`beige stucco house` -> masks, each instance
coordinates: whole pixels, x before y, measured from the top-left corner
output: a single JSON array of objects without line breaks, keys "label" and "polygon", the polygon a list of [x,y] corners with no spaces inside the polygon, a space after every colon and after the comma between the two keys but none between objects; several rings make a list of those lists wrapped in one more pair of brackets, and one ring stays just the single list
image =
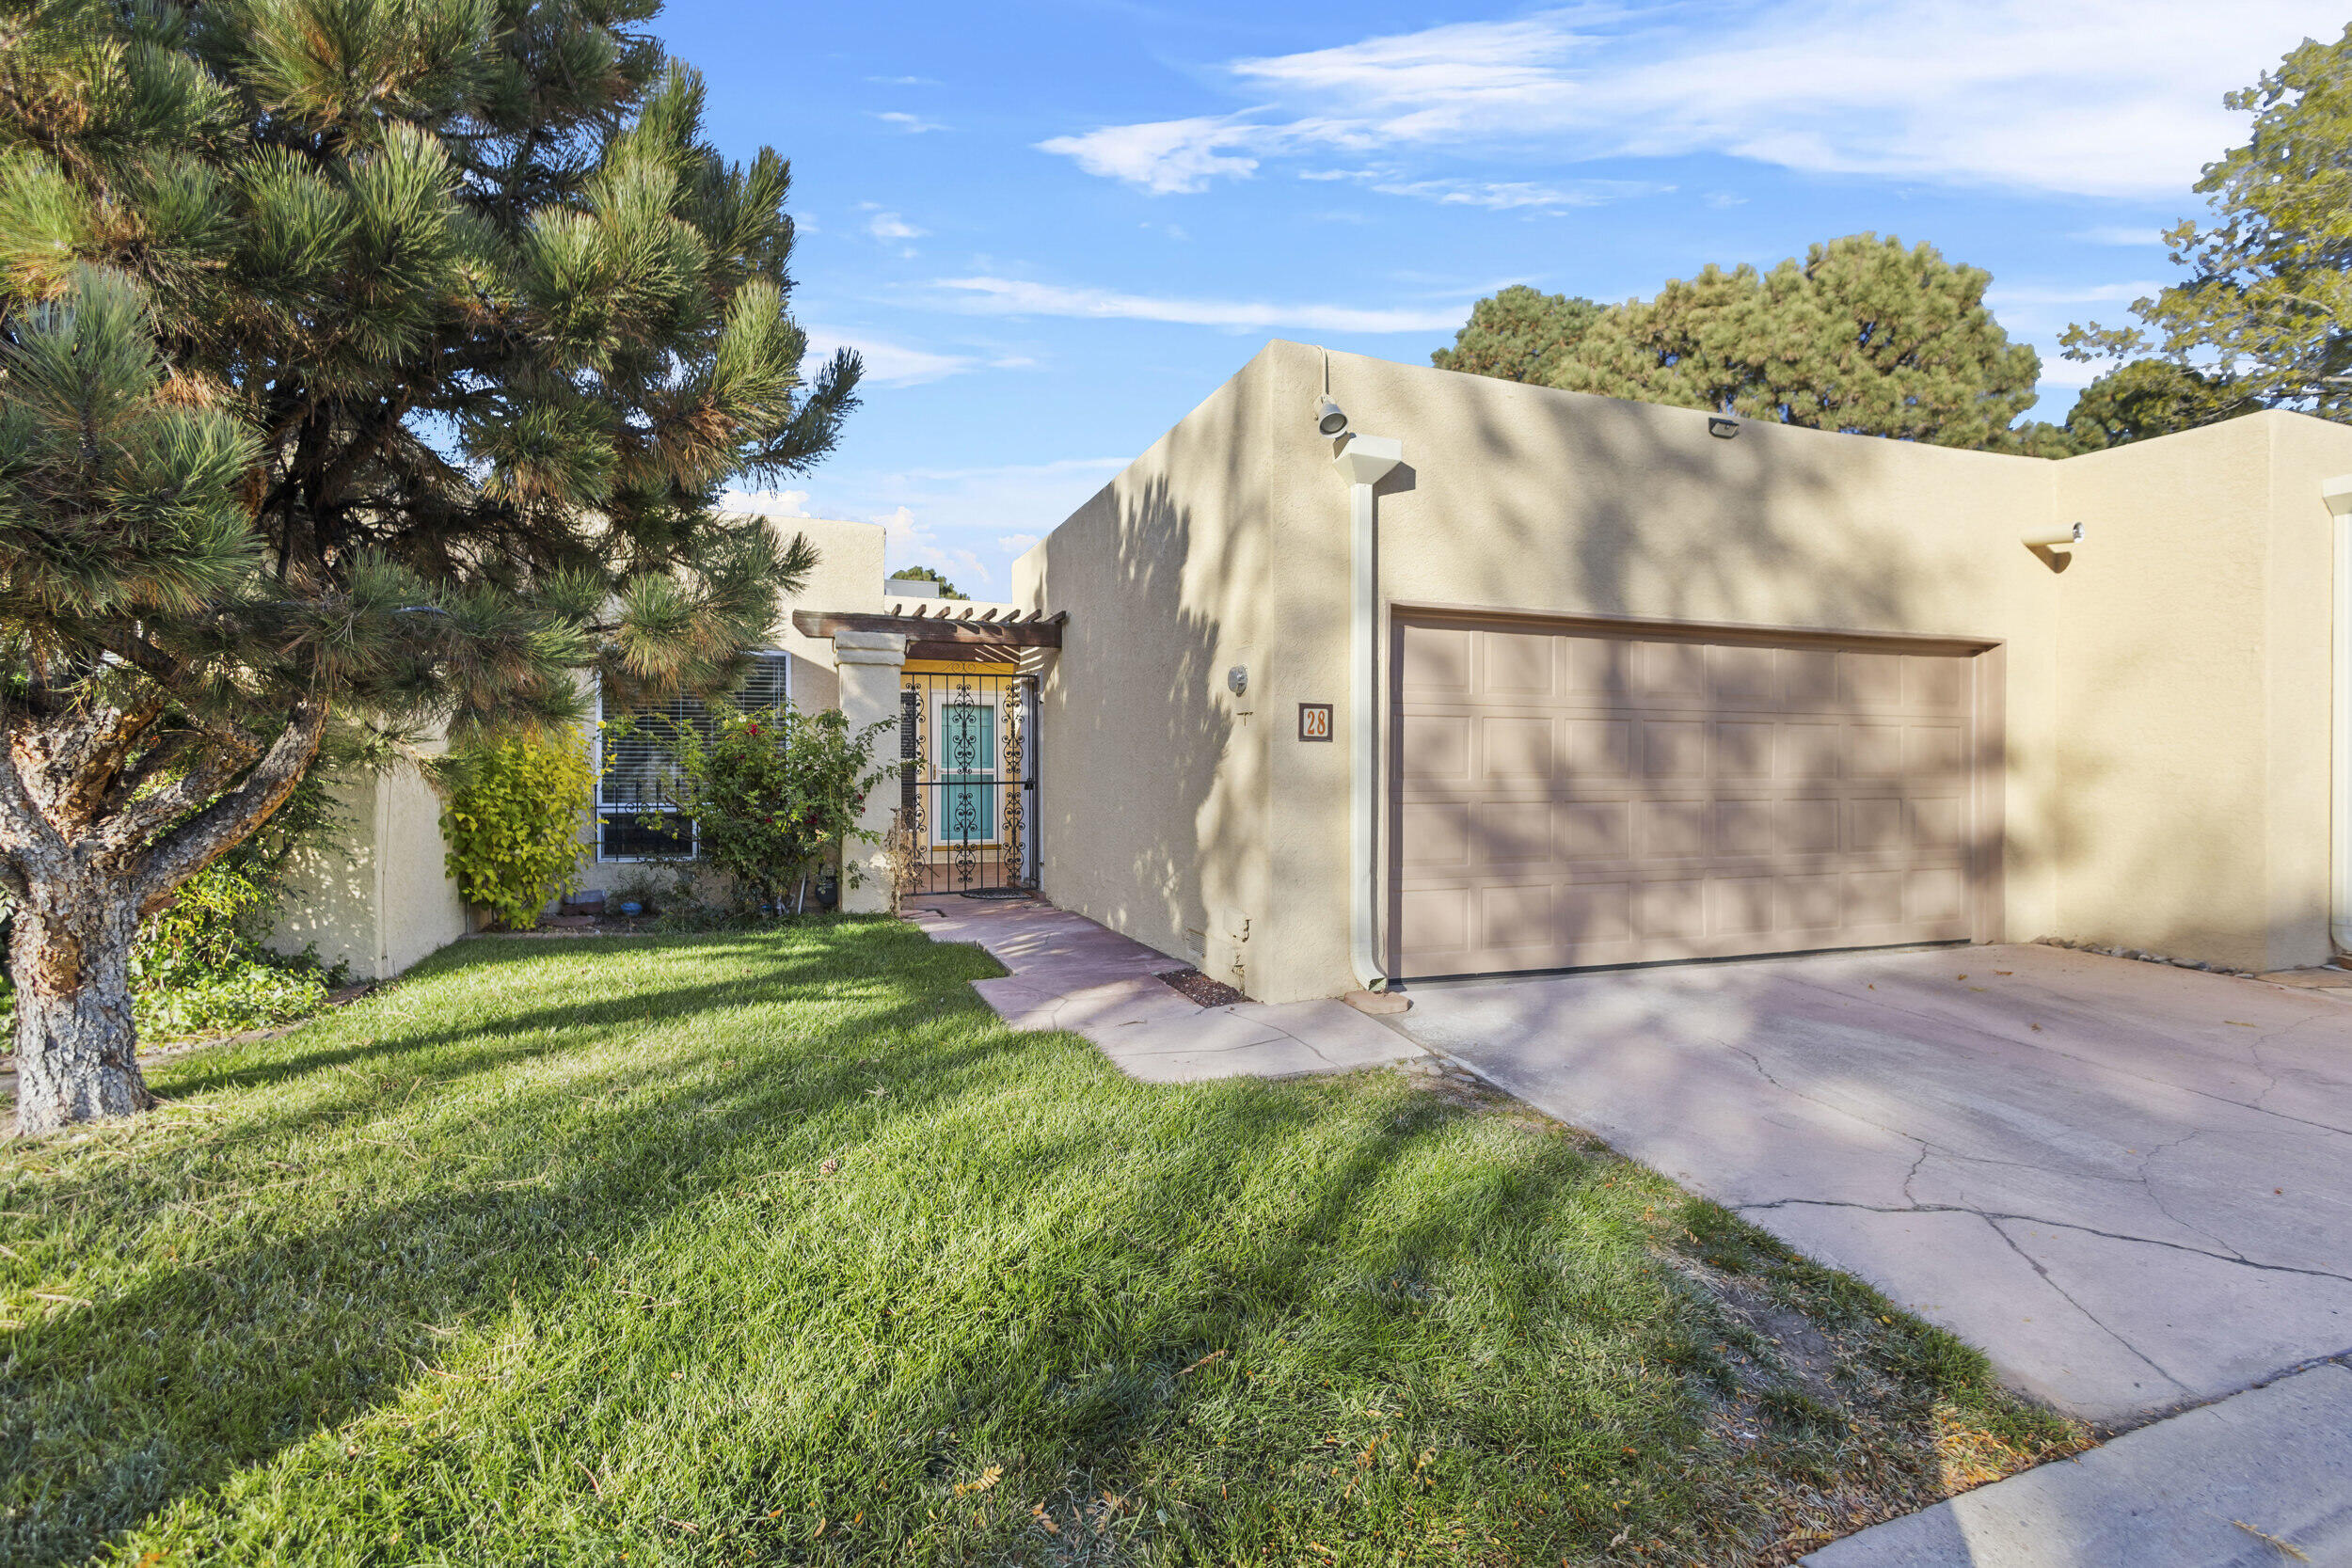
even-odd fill
[{"label": "beige stucco house", "polygon": [[[472,929],[474,923],[446,868],[438,799],[413,771],[395,770],[348,779],[335,786],[344,828],[333,840],[303,853],[273,945],[290,953],[310,948],[326,962],[344,962],[357,978],[387,979]],[[927,682],[997,694],[1010,686],[1000,656],[954,644],[950,623],[959,616],[1010,621],[1016,610],[1009,602],[941,601],[929,584],[885,579],[884,529],[870,522],[776,515],[769,525],[783,537],[803,533],[817,548],[819,562],[801,592],[786,602],[739,698],[820,708],[839,706],[845,676],[857,680],[859,651],[803,629],[794,618],[818,607],[831,617],[925,620],[931,629],[912,641],[883,638],[896,651],[886,672],[888,691],[873,700],[891,716],[903,710],[898,688]],[[665,887],[680,845],[645,822],[660,807],[637,783],[643,759],[608,753],[600,724],[607,708],[592,679],[584,676],[586,706],[580,740],[598,771],[597,800],[580,819],[578,885],[582,890],[624,891],[643,881]],[[950,871],[984,872],[991,886],[1008,880],[993,856],[1002,834],[1000,811],[953,840],[928,844],[922,858],[937,864],[936,884],[946,886]],[[1007,793],[981,768],[965,768],[940,784],[933,768],[912,789],[883,791],[875,805],[884,821],[902,800],[994,803]],[[996,735],[987,763],[1019,759]],[[865,889],[866,905],[887,900],[878,881]],[[1010,868],[1019,879],[1034,882],[1034,867],[1020,862]],[[674,717],[686,717],[697,706],[690,701],[670,705]],[[895,757],[895,735],[883,748]]]},{"label": "beige stucco house", "polygon": [[[893,725],[904,777],[867,802],[869,826],[907,824],[923,892],[1033,890],[1268,1001],[1455,974],[1919,942],[2070,938],[2262,971],[2327,960],[2345,930],[2344,834],[2346,615],[2336,609],[2352,484],[2352,429],[2279,412],[2062,462],[1944,450],[1573,394],[1274,341],[1018,562],[1009,602],[978,606],[882,596],[880,530],[803,520],[827,562],[775,635],[793,699]],[[372,850],[342,870],[384,965],[455,933],[454,896],[407,862],[437,858],[392,799]],[[845,895],[851,909],[883,906],[880,875]]]},{"label": "beige stucco house", "polygon": [[[1040,856],[1044,895],[1271,1001],[1335,993],[1375,979],[1944,940],[2076,939],[2262,970],[2328,958],[2335,630],[2329,476],[2352,472],[2352,428],[2277,412],[2060,463],[1741,422],[1274,341],[1018,563],[1021,602],[1069,617],[1041,692]],[[1352,436],[1319,430],[1326,392]]]}]

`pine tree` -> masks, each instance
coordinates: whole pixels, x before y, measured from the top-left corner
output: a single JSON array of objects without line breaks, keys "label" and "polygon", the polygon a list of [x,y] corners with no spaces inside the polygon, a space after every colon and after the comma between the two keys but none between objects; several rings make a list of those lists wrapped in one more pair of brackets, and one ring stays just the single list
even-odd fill
[{"label": "pine tree", "polygon": [[2023,436],[2010,425],[2034,400],[2040,360],[2028,344],[2011,343],[1982,301],[1990,274],[1947,261],[1931,245],[1912,247],[1867,232],[1815,245],[1804,261],[1786,260],[1767,274],[1746,264],[1728,271],[1710,264],[1691,280],[1672,279],[1653,297],[1603,308],[1517,288],[1478,303],[1454,351],[1439,351],[1438,364],[1569,389],[1821,428],[1923,440],[1952,446],[2014,449]]},{"label": "pine tree", "polygon": [[10,657],[0,696],[0,887],[11,902],[21,1133],[151,1104],[135,1062],[126,961],[139,917],[264,823],[319,757],[420,757],[426,740],[575,723],[582,668],[629,696],[723,688],[816,557],[714,507],[723,481],[797,473],[826,452],[853,401],[858,363],[845,352],[803,384],[803,336],[788,316],[787,166],[771,151],[729,165],[700,137],[701,85],[644,33],[652,0],[0,0],[0,633]]},{"label": "pine tree", "polygon": [[1469,322],[1457,333],[1454,346],[1434,351],[1430,359],[1438,368],[1549,386],[1551,371],[1570,355],[1603,308],[1586,298],[1544,293],[1525,284],[1509,286],[1475,303]]}]

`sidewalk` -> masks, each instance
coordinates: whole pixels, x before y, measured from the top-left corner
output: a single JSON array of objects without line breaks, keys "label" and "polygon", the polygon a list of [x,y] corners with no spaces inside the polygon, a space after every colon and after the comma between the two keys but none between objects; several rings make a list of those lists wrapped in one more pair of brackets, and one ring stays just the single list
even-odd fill
[{"label": "sidewalk", "polygon": [[904,915],[937,941],[977,943],[1008,968],[1008,977],[975,982],[974,989],[1014,1029],[1070,1030],[1089,1037],[1120,1070],[1147,1083],[1185,1083],[1230,1077],[1275,1078],[1340,1071],[1425,1055],[1404,1035],[1336,1000],[1201,1007],[1155,976],[1185,965],[1086,919],[1040,902],[932,895],[909,898]]},{"label": "sidewalk", "polygon": [[2352,1564],[2352,1369],[2330,1361],[2140,1429],[2070,1461],[2049,1464],[1843,1539],[1801,1560],[1805,1568],[2283,1568],[2298,1562],[2331,1568]]}]

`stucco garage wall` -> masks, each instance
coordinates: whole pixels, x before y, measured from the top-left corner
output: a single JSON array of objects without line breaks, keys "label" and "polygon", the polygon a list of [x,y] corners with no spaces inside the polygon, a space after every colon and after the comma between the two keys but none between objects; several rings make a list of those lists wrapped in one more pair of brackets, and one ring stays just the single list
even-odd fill
[{"label": "stucco garage wall", "polygon": [[[1387,605],[1952,639],[1995,644],[2002,696],[2000,934],[2079,938],[2261,969],[2323,959],[2327,946],[2330,531],[2319,483],[2352,468],[2352,430],[2276,413],[2060,463],[1744,422],[1734,439],[1711,437],[1707,416],[1333,353],[1327,385],[1358,431],[1401,439],[1405,464],[1380,486],[1381,585]],[[1073,614],[1043,716],[1047,894],[1174,954],[1246,931],[1247,989],[1270,1001],[1346,990],[1348,495],[1311,419],[1327,357],[1311,346],[1277,341],[1023,562],[1026,601]],[[2080,518],[2090,538],[2072,552],[2028,550],[2021,532]],[[1295,739],[1298,702],[1338,705],[1337,744]],[[1231,663],[1251,667],[1249,697],[1233,704],[1220,683]]]},{"label": "stucco garage wall", "polygon": [[[1049,898],[1255,993],[1267,951],[1263,927],[1267,870],[1264,712],[1270,679],[1265,608],[1266,432],[1279,417],[1264,402],[1263,354],[1015,564],[1015,602],[1071,612],[1060,652],[1041,682],[1041,877]],[[1238,700],[1225,685],[1229,668],[1248,667],[1251,689]]]},{"label": "stucco garage wall", "polygon": [[[1405,465],[1379,487],[1382,592],[1388,603],[1978,639],[2007,644],[2006,932],[2029,936],[2050,929],[2056,907],[2050,819],[2058,580],[2017,539],[2052,504],[2053,464],[1750,422],[1730,441],[1708,436],[1707,416],[1333,353],[1329,385],[1358,431],[1402,439]],[[1278,705],[1346,698],[1348,496],[1308,414],[1324,374],[1319,350],[1284,342],[1261,355],[1272,406],[1270,657]],[[1269,770],[1273,792],[1272,958],[1258,974],[1267,1000],[1329,993],[1345,987],[1346,745],[1298,744],[1277,723]]]},{"label": "stucco garage wall", "polygon": [[2318,495],[2321,479],[2352,468],[2352,430],[2289,413],[2265,413],[2058,464],[2058,521],[2083,520],[2089,534],[2060,579],[2058,792],[2053,816],[2063,867],[2056,928],[2069,936],[2265,970],[2323,961],[2327,957],[2331,519]]}]

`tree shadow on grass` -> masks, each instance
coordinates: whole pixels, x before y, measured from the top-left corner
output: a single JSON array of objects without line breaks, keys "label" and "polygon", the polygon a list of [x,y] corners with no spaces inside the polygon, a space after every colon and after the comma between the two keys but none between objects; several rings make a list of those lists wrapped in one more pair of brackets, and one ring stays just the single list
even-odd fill
[{"label": "tree shadow on grass", "polygon": [[[544,1000],[600,966],[494,953],[448,960],[395,995],[408,1018],[354,1014],[282,1053],[173,1075],[220,1098],[156,1129],[19,1164],[6,1205],[40,1220],[39,1254],[91,1305],[48,1311],[11,1337],[0,1371],[0,1558],[71,1561],[163,1514],[218,1545],[336,1530],[358,1504],[464,1556],[558,1558],[559,1522],[579,1514],[601,1551],[628,1528],[655,1528],[688,1557],[718,1554],[723,1513],[798,1535],[850,1505],[876,1544],[914,1537],[992,1454],[1031,1501],[960,1523],[964,1548],[996,1550],[1073,1470],[1158,1475],[1173,1507],[1241,1482],[1240,1517],[1256,1518],[1337,1409],[1330,1380],[1412,1391],[1462,1465],[1509,1468],[1515,1450],[1573,1453],[1661,1415],[1606,1378],[1563,1379],[1514,1318],[1557,1316],[1562,1291],[1506,1243],[1591,1186],[1583,1160],[1558,1137],[1456,1152],[1433,1180],[1430,1152],[1457,1122],[1412,1111],[1400,1079],[1368,1098],[1364,1082],[1151,1088],[1122,1079],[1074,1036],[1011,1035],[967,990],[991,960],[894,928],[798,942],[664,943],[591,999]],[[1441,1333],[1414,1280],[1470,1279],[1492,1251],[1512,1258],[1498,1301]],[[774,1399],[677,1408],[680,1367],[740,1383],[769,1357],[790,1362]],[[1677,1332],[1662,1286],[1600,1334],[1658,1362]],[[1513,1411],[1502,1371],[1557,1385],[1540,1421]],[[349,1080],[287,1112],[270,1102],[309,1073]],[[1262,1381],[1187,1377],[1186,1367],[1220,1351]],[[679,983],[681,967],[749,960],[744,981]],[[1213,1457],[1191,1435],[1190,1420],[1223,1422],[1232,1446]],[[633,1492],[600,1470],[614,1452],[641,1457]],[[478,1534],[495,1516],[523,1532],[498,1547]],[[620,1050],[657,1019],[659,1052]],[[665,1517],[705,1521],[689,1548]],[[435,1026],[453,1003],[483,1013]]]}]

